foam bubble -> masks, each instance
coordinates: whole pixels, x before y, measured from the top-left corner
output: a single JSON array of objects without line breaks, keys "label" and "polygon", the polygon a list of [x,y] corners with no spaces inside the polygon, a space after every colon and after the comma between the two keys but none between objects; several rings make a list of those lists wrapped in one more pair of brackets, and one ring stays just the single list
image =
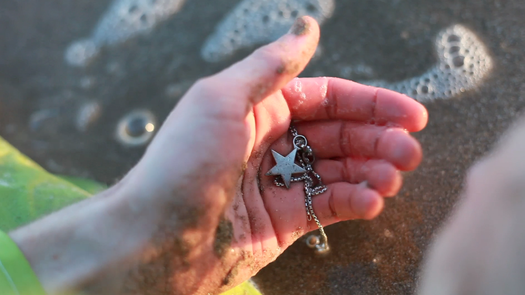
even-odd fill
[{"label": "foam bubble", "polygon": [[89,101],[80,106],[78,110],[76,118],[76,122],[75,122],[77,130],[81,132],[85,132],[89,127],[97,121],[101,114],[101,107],[99,103],[95,101]]},{"label": "foam bubble", "polygon": [[131,147],[141,146],[147,144],[153,136],[157,125],[157,121],[155,115],[148,110],[134,110],[122,118],[120,120],[117,126],[116,135],[116,139],[122,144]]},{"label": "foam bubble", "polygon": [[[150,32],[158,23],[167,19],[180,10],[186,0],[114,0],[95,28],[90,38],[80,41],[75,42],[67,48],[65,59],[71,66],[84,66],[98,54],[100,48],[104,46],[117,44],[122,42],[137,35]],[[89,45],[91,55],[87,56],[83,59],[81,54],[76,53],[82,50],[81,45],[85,46]]]},{"label": "foam bubble", "polygon": [[256,0],[244,0],[237,5],[217,26],[214,33],[208,37],[201,51],[201,55],[203,59],[209,62],[214,62],[219,61],[229,56],[239,49],[245,47],[249,47],[257,44],[270,42],[275,40],[288,31],[296,18],[304,15],[308,15],[314,18],[321,24],[327,19],[331,17],[334,10],[334,0],[268,0],[264,1]]},{"label": "foam bubble", "polygon": [[73,66],[77,66],[81,67],[85,66],[91,62],[96,55],[98,55],[99,49],[97,45],[93,41],[89,39],[84,39],[75,42],[70,45],[67,49],[65,53],[65,59],[67,63]]},{"label": "foam bubble", "polygon": [[80,79],[80,83],[79,83],[81,88],[86,89],[91,89],[96,83],[96,79],[93,77],[88,76]]},{"label": "foam bubble", "polygon": [[160,22],[165,20],[174,14],[178,12],[184,3],[184,0],[116,0],[102,18],[95,29],[93,35],[94,42],[100,45],[109,45],[119,43],[139,34],[148,32],[152,29]]},{"label": "foam bubble", "polygon": [[372,68],[364,64],[359,64],[355,65],[341,65],[339,69],[339,73],[340,77],[348,79],[365,78],[370,78],[374,76],[374,72]]},{"label": "foam bubble", "polygon": [[40,109],[42,110],[35,111],[29,118],[29,126],[31,130],[31,131],[35,132],[40,131],[42,127],[46,122],[59,116],[59,110],[57,109]]},{"label": "foam bubble", "polygon": [[492,59],[484,45],[474,33],[462,25],[457,24],[446,29],[440,32],[436,39],[436,49],[438,57],[438,64],[420,76],[394,83],[390,83],[382,81],[371,81],[363,83],[375,86],[387,88],[395,91],[403,93],[419,101],[427,101],[439,98],[449,98],[477,87],[492,69],[493,65]]}]

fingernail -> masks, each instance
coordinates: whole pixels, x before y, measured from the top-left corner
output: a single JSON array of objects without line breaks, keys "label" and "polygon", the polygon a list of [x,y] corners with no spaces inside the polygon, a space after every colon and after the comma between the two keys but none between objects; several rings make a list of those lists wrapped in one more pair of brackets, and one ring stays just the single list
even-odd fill
[{"label": "fingernail", "polygon": [[296,20],[289,31],[289,33],[299,36],[304,34],[308,31],[309,27],[309,23],[303,18],[305,17],[300,17],[296,19]]}]

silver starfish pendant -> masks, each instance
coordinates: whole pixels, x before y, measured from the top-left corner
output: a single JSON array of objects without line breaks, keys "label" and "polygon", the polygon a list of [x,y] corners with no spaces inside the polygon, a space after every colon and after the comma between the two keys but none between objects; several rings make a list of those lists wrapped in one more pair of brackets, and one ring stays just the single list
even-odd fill
[{"label": "silver starfish pendant", "polygon": [[273,156],[277,164],[270,170],[266,174],[267,176],[271,175],[275,176],[280,175],[282,178],[285,185],[288,190],[291,182],[292,174],[304,173],[308,172],[300,166],[295,163],[296,154],[298,149],[294,149],[285,157],[273,150],[272,151]]}]

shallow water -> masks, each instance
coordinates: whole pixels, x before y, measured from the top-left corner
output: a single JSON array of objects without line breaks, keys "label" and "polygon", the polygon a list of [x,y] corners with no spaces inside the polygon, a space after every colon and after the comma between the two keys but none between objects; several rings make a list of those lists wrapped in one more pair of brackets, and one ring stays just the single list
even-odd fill
[{"label": "shallow water", "polygon": [[[398,197],[388,201],[385,212],[373,222],[346,222],[326,228],[333,250],[326,256],[316,257],[301,239],[275,262],[260,272],[256,279],[266,294],[410,294],[415,288],[418,267],[430,237],[446,216],[458,197],[466,169],[473,161],[483,155],[525,105],[524,89],[525,82],[523,16],[525,5],[520,1],[466,0],[462,1],[398,0],[272,1],[260,6],[260,11],[245,19],[240,16],[230,21],[238,8],[256,1],[218,0],[159,1],[150,3],[144,0],[17,1],[0,0],[0,134],[51,172],[87,177],[109,183],[122,176],[140,157],[148,141],[188,87],[198,78],[214,73],[246,55],[260,43],[282,34],[283,23],[292,22],[292,14],[312,4],[323,24],[320,49],[303,76],[335,76],[364,81],[383,81],[381,85],[404,91],[424,101],[429,110],[430,122],[426,130],[416,135],[423,145],[426,157],[420,169],[406,175],[405,187]],[[467,37],[476,42],[451,44],[448,54],[460,53],[464,57],[462,66],[454,56],[439,56],[438,37],[457,24],[469,31]],[[451,74],[463,83],[461,87],[442,77],[423,88],[426,74],[433,72],[447,57],[462,70]],[[462,79],[463,67],[470,59],[491,63],[479,71],[475,78]],[[238,32],[233,43],[223,46],[230,38],[232,28],[225,24],[232,23],[247,29],[260,28],[261,36]],[[127,6],[125,22],[113,23],[117,5]],[[94,46],[75,51],[70,48],[80,40],[90,40]],[[147,22],[141,21],[142,14],[134,16],[136,4],[146,16]],[[120,135],[119,131],[133,136],[133,143]],[[120,123],[130,117],[135,118],[123,127]],[[148,123],[156,125],[151,132],[147,132]],[[468,44],[475,44],[476,58]],[[431,88],[440,89],[430,96]]]}]

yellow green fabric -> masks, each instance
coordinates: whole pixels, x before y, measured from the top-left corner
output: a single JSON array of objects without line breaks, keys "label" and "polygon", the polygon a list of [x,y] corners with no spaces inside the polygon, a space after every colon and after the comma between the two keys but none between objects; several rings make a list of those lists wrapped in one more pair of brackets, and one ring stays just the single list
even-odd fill
[{"label": "yellow green fabric", "polygon": [[0,294],[5,295],[45,295],[45,292],[24,256],[22,252],[18,248],[16,244],[12,241],[8,235],[0,231]]},{"label": "yellow green fabric", "polygon": [[17,227],[21,226],[66,206],[82,200],[88,198],[91,194],[67,181],[49,173],[17,150],[3,139],[0,137],[0,230],[7,232]]},{"label": "yellow green fabric", "polygon": [[[0,231],[6,232],[26,224],[59,209],[87,198],[105,188],[105,186],[89,180],[65,176],[58,176],[50,174],[37,164],[21,153],[0,137]],[[9,267],[11,280],[0,271],[0,295],[18,294],[23,295],[39,295],[45,293],[37,293],[38,282],[29,265],[21,253],[11,241],[7,235],[0,232],[0,261],[7,261]],[[220,295],[261,295],[250,281],[244,283]],[[20,289],[26,293],[13,293],[11,281],[24,283],[29,287]]]},{"label": "yellow green fabric", "polygon": [[69,182],[75,186],[87,192],[91,195],[94,195],[108,188],[106,185],[87,179],[69,176],[63,175],[55,175],[60,178]]},{"label": "yellow green fabric", "polygon": [[252,280],[249,280],[234,288],[219,295],[261,295],[261,294],[251,281]]}]

